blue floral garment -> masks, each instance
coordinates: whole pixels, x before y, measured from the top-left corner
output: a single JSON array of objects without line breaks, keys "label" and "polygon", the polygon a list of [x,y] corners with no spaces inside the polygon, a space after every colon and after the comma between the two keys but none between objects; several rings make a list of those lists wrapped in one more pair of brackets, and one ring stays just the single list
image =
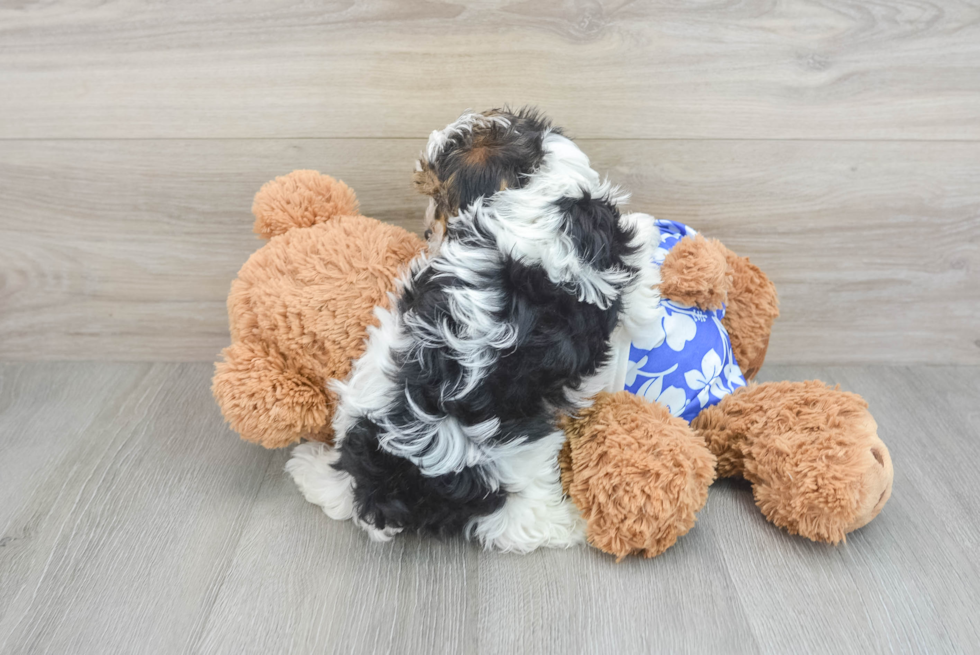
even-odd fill
[{"label": "blue floral garment", "polygon": [[[673,415],[691,421],[706,407],[717,403],[725,396],[746,384],[732,352],[730,339],[721,322],[726,310],[705,311],[661,299],[661,326],[652,326],[651,337],[640,347],[634,342],[630,344],[625,381],[626,390],[665,405]],[[697,232],[683,224],[665,220],[654,220],[659,233],[660,244],[655,253],[653,265],[661,266],[669,250],[685,236],[694,236]]]}]

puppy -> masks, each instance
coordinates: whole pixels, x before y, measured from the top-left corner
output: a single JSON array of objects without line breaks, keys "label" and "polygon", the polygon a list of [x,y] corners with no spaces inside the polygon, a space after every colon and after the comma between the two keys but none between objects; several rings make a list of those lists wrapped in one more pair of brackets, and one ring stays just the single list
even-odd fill
[{"label": "puppy", "polygon": [[297,447],[287,468],[306,497],[335,519],[351,518],[379,540],[405,530],[441,535],[463,533],[497,549],[526,552],[541,546],[568,546],[583,540],[583,522],[573,504],[562,496],[557,457],[565,436],[555,427],[557,413],[573,411],[600,390],[608,375],[610,341],[627,301],[652,285],[642,272],[652,255],[647,223],[620,214],[618,206],[626,198],[600,178],[580,149],[536,111],[467,112],[443,130],[433,132],[416,170],[416,186],[431,197],[425,224],[432,247],[430,255],[416,260],[404,277],[391,311],[377,310],[379,326],[371,330],[365,353],[355,364],[350,378],[336,387],[340,399],[334,420],[336,447],[305,443]]}]

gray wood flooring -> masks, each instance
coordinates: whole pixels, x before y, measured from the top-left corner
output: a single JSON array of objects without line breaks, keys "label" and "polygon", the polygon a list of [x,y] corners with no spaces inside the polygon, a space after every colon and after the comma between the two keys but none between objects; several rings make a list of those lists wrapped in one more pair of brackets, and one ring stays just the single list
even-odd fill
[{"label": "gray wood flooring", "polygon": [[879,518],[836,548],[793,538],[764,522],[743,482],[717,482],[694,530],[658,559],[616,562],[589,548],[517,556],[488,553],[458,539],[445,542],[406,537],[378,546],[348,523],[335,523],[302,499],[282,470],[286,455],[243,443],[224,427],[209,392],[210,365],[201,363],[28,363],[0,365],[0,653],[677,653],[976,652],[980,638],[980,500],[975,448],[980,436],[980,367],[767,367],[764,379],[820,377],[866,396],[895,461],[895,493]]}]

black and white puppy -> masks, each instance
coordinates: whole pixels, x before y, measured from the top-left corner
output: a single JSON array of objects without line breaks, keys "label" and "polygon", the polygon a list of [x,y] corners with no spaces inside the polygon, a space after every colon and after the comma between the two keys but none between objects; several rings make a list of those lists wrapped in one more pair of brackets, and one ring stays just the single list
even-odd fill
[{"label": "black and white puppy", "polygon": [[619,213],[625,197],[600,178],[580,149],[534,110],[466,113],[445,129],[433,133],[417,169],[416,184],[431,197],[427,220],[432,254],[417,259],[403,278],[391,311],[377,310],[379,326],[371,330],[366,350],[346,381],[336,386],[340,399],[334,420],[336,447],[311,442],[297,446],[287,467],[305,497],[335,519],[353,519],[379,540],[405,530],[444,535],[462,533],[491,547],[525,552],[541,546],[567,546],[583,540],[583,522],[573,504],[562,495],[557,457],[565,437],[555,426],[557,413],[574,410],[600,390],[608,378],[609,343],[627,303],[655,306],[654,281],[646,275],[653,248],[646,222]]}]

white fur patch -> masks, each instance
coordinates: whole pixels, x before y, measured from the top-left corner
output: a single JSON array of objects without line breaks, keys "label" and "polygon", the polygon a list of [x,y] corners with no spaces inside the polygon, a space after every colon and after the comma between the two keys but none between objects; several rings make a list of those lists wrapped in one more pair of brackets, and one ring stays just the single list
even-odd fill
[{"label": "white fur patch", "polygon": [[555,202],[564,198],[581,198],[586,193],[595,199],[605,198],[615,205],[626,203],[629,196],[605,181],[591,168],[589,159],[572,141],[556,133],[547,133],[541,144],[545,153],[543,162],[524,187],[504,190],[494,195],[489,204],[490,211],[481,215],[483,225],[493,233],[500,250],[522,261],[542,266],[553,283],[568,286],[576,290],[579,300],[607,309],[618,296],[618,289],[631,280],[631,272],[620,267],[598,270],[579,258],[572,238],[565,230],[565,216]]},{"label": "white fur patch", "polygon": [[652,264],[655,250],[659,242],[653,216],[641,213],[632,213],[621,216],[621,222],[634,230],[635,236],[632,244],[637,251],[629,263],[640,272],[623,294],[623,306],[618,325],[610,340],[610,355],[607,366],[597,375],[596,385],[610,392],[623,391],[629,360],[629,351],[631,343],[642,344],[655,340],[660,332],[655,328],[661,324],[665,314],[659,291],[661,280],[659,267]]},{"label": "white fur patch", "polygon": [[641,272],[623,294],[624,304],[620,319],[620,323],[632,337],[639,341],[651,325],[657,324],[664,314],[659,291],[661,283],[660,267],[653,265],[654,253],[659,244],[658,231],[651,215],[640,213],[629,213],[621,216],[621,222],[634,230],[635,237],[632,243],[636,248],[636,252],[629,264]]},{"label": "white fur patch", "polygon": [[335,470],[332,466],[340,458],[337,450],[322,443],[308,442],[297,445],[285,467],[286,472],[290,474],[299,489],[308,502],[320,506],[329,517],[338,520],[345,520],[353,517],[353,499],[352,478],[348,473]]},{"label": "white fur patch", "polygon": [[[407,349],[410,345],[402,323],[402,317],[397,310],[397,294],[389,294],[389,305],[392,310],[376,306],[374,313],[380,324],[368,327],[365,352],[354,363],[349,377],[343,381],[335,380],[330,383],[331,389],[338,395],[339,401],[332,423],[337,445],[341,443],[358,418],[379,416],[399,393],[391,379],[398,371],[392,357],[394,350]],[[396,285],[399,293],[410,285],[412,277],[416,271],[424,267],[428,261],[425,255],[420,255],[402,275]]]},{"label": "white fur patch", "polygon": [[573,502],[564,497],[561,486],[558,454],[564,441],[564,434],[559,431],[535,442],[513,449],[506,457],[498,457],[497,469],[508,494],[504,507],[489,515],[472,519],[464,530],[467,538],[479,540],[486,548],[525,553],[540,547],[568,547],[585,542],[585,522]]}]

